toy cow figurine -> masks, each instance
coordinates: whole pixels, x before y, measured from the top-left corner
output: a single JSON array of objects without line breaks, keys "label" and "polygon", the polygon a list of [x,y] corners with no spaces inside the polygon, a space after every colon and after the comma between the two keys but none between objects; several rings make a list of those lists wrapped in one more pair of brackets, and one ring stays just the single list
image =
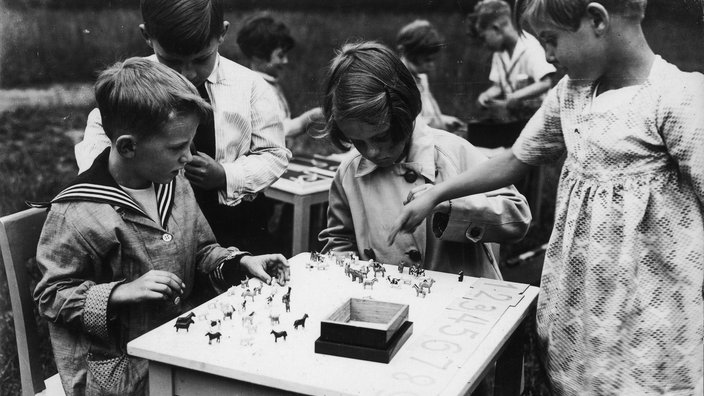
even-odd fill
[{"label": "toy cow figurine", "polygon": [[193,319],[196,315],[192,312],[187,315],[177,318],[176,322],[174,326],[174,328],[175,326],[177,333],[179,329],[184,329],[188,332],[190,325],[194,323]]}]

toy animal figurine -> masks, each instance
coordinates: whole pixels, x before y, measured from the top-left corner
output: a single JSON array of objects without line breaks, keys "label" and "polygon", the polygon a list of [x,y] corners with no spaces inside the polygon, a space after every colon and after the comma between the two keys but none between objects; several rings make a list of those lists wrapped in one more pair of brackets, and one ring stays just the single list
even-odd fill
[{"label": "toy animal figurine", "polygon": [[247,300],[246,299],[242,301],[241,308],[243,312],[245,311],[245,307],[246,307]]},{"label": "toy animal figurine", "polygon": [[253,288],[252,290],[254,294],[258,294],[261,295],[262,286],[261,284],[258,286]]},{"label": "toy animal figurine", "polygon": [[249,325],[253,325],[253,317],[255,313],[254,311],[249,314],[250,315],[244,316],[242,318],[242,324],[244,327],[245,323],[248,323]]},{"label": "toy animal figurine", "polygon": [[240,295],[246,299],[247,296],[251,297],[253,303],[254,299],[254,296],[257,294],[249,289],[248,289]]},{"label": "toy animal figurine", "polygon": [[221,304],[221,309],[223,313],[223,319],[227,318],[232,319],[232,316],[235,311],[235,307],[231,305],[222,303],[224,304]]},{"label": "toy animal figurine", "polygon": [[194,323],[193,319],[196,315],[192,312],[187,315],[180,317],[178,317],[174,326],[176,330],[177,333],[179,329],[183,329],[185,328],[187,332],[188,332],[190,325]]},{"label": "toy animal figurine", "polygon": [[366,276],[366,271],[363,271],[363,269],[357,270],[351,269],[350,271],[350,275],[352,279],[352,282],[358,281],[358,283],[362,283],[364,279]]},{"label": "toy animal figurine", "polygon": [[414,284],[413,287],[414,288],[416,292],[416,296],[422,295],[423,298],[427,297],[426,296],[426,292],[420,288],[417,284]]},{"label": "toy animal figurine", "polygon": [[288,333],[285,331],[275,332],[277,331],[271,330],[270,334],[273,334],[275,338],[275,342],[278,342],[278,338],[283,337],[285,341]]},{"label": "toy animal figurine", "polygon": [[280,314],[277,313],[277,314],[270,313],[269,316],[271,323],[271,325],[278,324],[280,323]]},{"label": "toy animal figurine", "polygon": [[240,286],[244,289],[245,289],[249,288],[249,284],[250,278],[247,276],[245,276],[245,279],[241,281]]},{"label": "toy animal figurine", "polygon": [[375,279],[377,277],[377,273],[381,273],[381,276],[384,277],[386,269],[385,268],[381,263],[375,262],[372,268],[374,275]]},{"label": "toy animal figurine", "polygon": [[211,320],[210,323],[210,329],[211,331],[220,329],[221,321],[219,320]]},{"label": "toy animal figurine", "polygon": [[288,287],[288,289],[287,293],[282,296],[282,303],[290,302],[291,288],[292,287]]},{"label": "toy animal figurine", "polygon": [[406,265],[405,261],[401,260],[398,265],[398,272],[402,274]]},{"label": "toy animal figurine", "polygon": [[401,279],[399,278],[392,278],[389,276],[386,277],[392,287],[396,288],[400,288],[400,283]]},{"label": "toy animal figurine", "polygon": [[293,324],[295,329],[297,330],[298,326],[300,326],[303,328],[305,328],[305,324],[307,317],[308,319],[308,313],[304,314],[302,318],[300,319],[295,320]]},{"label": "toy animal figurine", "polygon": [[363,287],[365,290],[367,286],[371,286],[370,287],[373,291],[373,284],[379,280],[375,277],[376,278],[366,279],[363,282]]},{"label": "toy animal figurine", "polygon": [[431,292],[431,288],[435,281],[433,278],[425,278],[420,284],[421,291],[423,289],[427,289],[427,293],[430,294]]},{"label": "toy animal figurine", "polygon": [[463,282],[464,274],[463,270],[462,272],[461,270],[458,275],[458,282]]},{"label": "toy animal figurine", "polygon": [[419,263],[414,263],[409,269],[409,274],[417,277],[425,274],[425,270],[422,268],[421,268]]},{"label": "toy animal figurine", "polygon": [[291,301],[287,300],[283,303],[285,304],[285,308],[286,312],[290,312],[290,302]]},{"label": "toy animal figurine", "polygon": [[266,298],[266,302],[267,306],[271,306],[271,305],[273,301],[273,296],[269,296]]},{"label": "toy animal figurine", "polygon": [[220,343],[221,333],[219,332],[209,332],[205,334],[205,335],[209,337],[209,345],[211,345],[213,340],[216,340],[217,343]]}]

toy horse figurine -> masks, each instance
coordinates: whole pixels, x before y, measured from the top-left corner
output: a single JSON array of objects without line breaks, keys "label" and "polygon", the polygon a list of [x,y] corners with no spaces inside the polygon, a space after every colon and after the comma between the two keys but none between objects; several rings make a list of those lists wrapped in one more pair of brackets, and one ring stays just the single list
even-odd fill
[{"label": "toy horse figurine", "polygon": [[188,332],[190,325],[194,323],[193,317],[196,317],[195,313],[191,312],[190,314],[180,317],[178,317],[174,326],[176,329],[176,333],[180,329],[185,328],[187,332]]},{"label": "toy horse figurine", "polygon": [[425,278],[420,284],[420,289],[427,289],[427,293],[430,294],[431,292],[431,288],[435,281],[433,278]]},{"label": "toy horse figurine", "polygon": [[251,297],[252,301],[254,301],[254,297],[256,294],[256,292],[254,292],[249,289],[246,290],[246,291],[242,293],[242,297],[246,299],[247,296]]},{"label": "toy horse figurine", "polygon": [[308,313],[304,314],[302,318],[300,319],[295,320],[293,324],[295,329],[297,330],[298,326],[305,328],[305,322],[308,317]]},{"label": "toy horse figurine", "polygon": [[249,325],[253,325],[253,315],[256,313],[253,311],[247,316],[243,316],[242,319],[242,323],[243,327],[247,322]]},{"label": "toy horse figurine", "polygon": [[270,334],[273,334],[275,338],[275,342],[278,342],[278,338],[283,337],[286,341],[287,333],[286,331],[277,332],[273,330],[271,330]]},{"label": "toy horse figurine", "polygon": [[209,332],[205,334],[205,335],[209,337],[209,345],[211,345],[213,340],[215,339],[217,343],[220,343],[221,333],[219,332]]},{"label": "toy horse figurine", "polygon": [[416,292],[416,296],[422,295],[424,299],[426,296],[426,292],[422,289],[416,284],[414,284],[413,287],[414,288]]},{"label": "toy horse figurine", "polygon": [[371,289],[373,289],[373,284],[379,280],[375,277],[376,278],[366,279],[363,282],[363,288],[366,289],[366,286],[370,286]]}]

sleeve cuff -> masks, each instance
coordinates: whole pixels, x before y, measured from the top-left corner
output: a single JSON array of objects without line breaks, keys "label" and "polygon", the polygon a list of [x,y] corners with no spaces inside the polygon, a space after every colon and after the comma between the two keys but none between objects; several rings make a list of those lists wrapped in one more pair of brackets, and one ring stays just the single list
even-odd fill
[{"label": "sleeve cuff", "polygon": [[84,327],[88,333],[102,339],[109,339],[109,334],[108,301],[113,289],[124,281],[120,281],[103,284],[98,284],[88,289],[86,296],[84,308],[83,319]]},{"label": "sleeve cuff", "polygon": [[240,261],[242,257],[252,255],[248,252],[238,251],[231,251],[231,253],[226,257],[224,261],[217,266],[214,270],[210,272],[209,276],[213,285],[215,286],[217,290],[225,290],[231,286],[239,284],[241,280],[242,276],[240,268]]}]

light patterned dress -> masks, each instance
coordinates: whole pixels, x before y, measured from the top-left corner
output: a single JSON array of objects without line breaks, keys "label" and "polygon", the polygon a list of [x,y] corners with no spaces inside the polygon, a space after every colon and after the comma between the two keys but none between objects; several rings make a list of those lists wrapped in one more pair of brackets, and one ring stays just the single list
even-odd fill
[{"label": "light patterned dress", "polygon": [[594,96],[596,84],[572,81],[565,77],[549,94],[543,106],[529,123],[513,147],[514,155],[523,162],[535,165],[548,163],[567,153],[558,188],[555,224],[544,264],[538,308],[537,325],[547,371],[556,394],[631,395],[660,394],[701,395],[704,358],[703,342],[704,334],[704,226],[703,222],[704,174],[704,76],[698,73],[685,73],[656,56],[648,81],[643,84]]}]

